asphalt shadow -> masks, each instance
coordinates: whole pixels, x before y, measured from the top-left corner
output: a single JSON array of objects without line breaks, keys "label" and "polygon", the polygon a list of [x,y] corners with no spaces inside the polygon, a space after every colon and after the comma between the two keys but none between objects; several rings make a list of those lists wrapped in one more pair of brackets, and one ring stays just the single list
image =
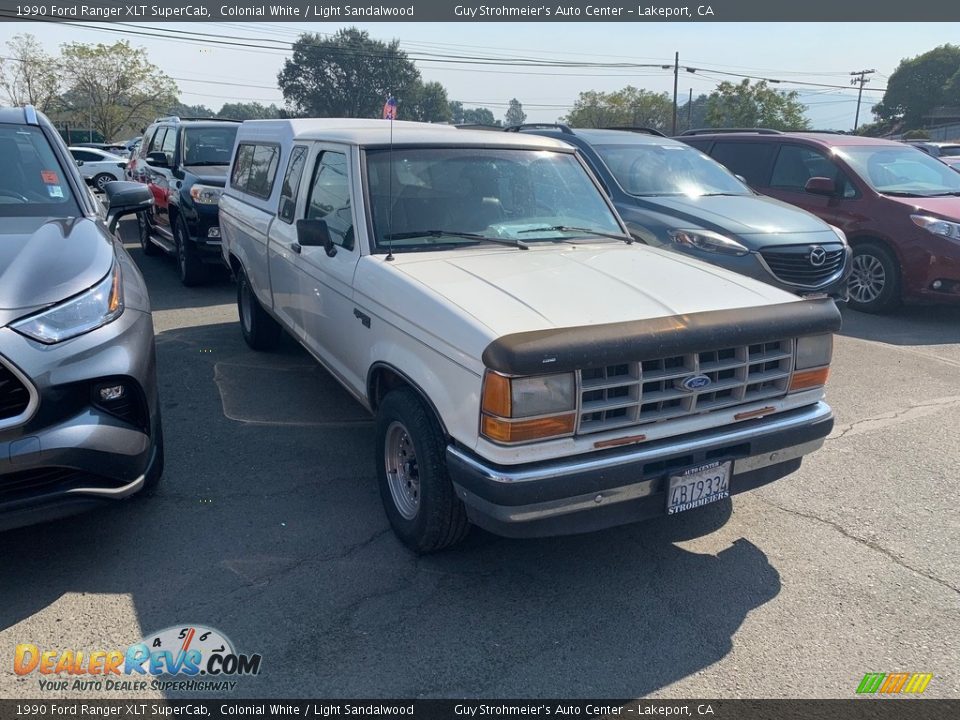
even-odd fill
[{"label": "asphalt shadow", "polygon": [[846,307],[842,308],[842,324],[841,335],[867,340],[902,346],[948,345],[960,343],[960,306],[924,306],[906,305],[881,316],[858,312]]},{"label": "asphalt shadow", "polygon": [[[166,444],[166,472],[158,493],[84,515],[0,534],[0,628],[6,629],[47,608],[46,622],[62,623],[67,638],[74,623],[112,628],[115,622],[104,595],[126,594],[135,610],[137,626],[125,630],[132,644],[144,633],[195,623],[222,630],[240,652],[263,655],[261,675],[240,679],[234,697],[585,697],[633,697],[646,695],[710,666],[731,651],[733,636],[748,614],[780,593],[780,576],[761,549],[743,538],[715,554],[694,553],[677,543],[718,530],[731,515],[730,501],[671,517],[586,535],[530,540],[506,540],[475,530],[463,545],[431,557],[412,556],[391,534],[375,484],[373,434],[354,401],[302,351],[286,343],[277,354],[255,354],[244,345],[235,322],[165,331],[157,335],[158,365]],[[227,366],[244,368],[227,385],[265,399],[265,412],[253,421],[228,418],[217,373]],[[80,616],[54,617],[53,605],[66,594],[79,595]]]}]

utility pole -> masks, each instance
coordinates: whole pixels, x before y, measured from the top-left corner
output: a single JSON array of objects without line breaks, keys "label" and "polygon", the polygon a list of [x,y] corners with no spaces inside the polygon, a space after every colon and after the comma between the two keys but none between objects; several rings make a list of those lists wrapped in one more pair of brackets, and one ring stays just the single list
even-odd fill
[{"label": "utility pole", "polygon": [[871,82],[865,76],[876,72],[875,69],[866,69],[868,70],[854,71],[849,74],[856,77],[854,77],[850,80],[852,85],[858,86],[858,93],[857,106],[853,131],[856,132],[858,126],[863,87],[865,84]]},{"label": "utility pole", "polygon": [[679,61],[679,53],[678,50],[675,54],[674,75],[673,102],[672,135],[676,136],[677,134],[678,93],[678,83]]},{"label": "utility pole", "polygon": [[691,87],[689,91],[688,107],[687,130],[692,129],[692,98],[693,88]]}]

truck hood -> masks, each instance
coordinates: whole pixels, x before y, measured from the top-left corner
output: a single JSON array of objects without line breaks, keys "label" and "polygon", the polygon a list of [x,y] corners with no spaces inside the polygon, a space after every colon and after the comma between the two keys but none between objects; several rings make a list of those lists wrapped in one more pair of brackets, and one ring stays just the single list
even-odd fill
[{"label": "truck hood", "polygon": [[398,254],[392,266],[453,303],[492,331],[494,336],[526,331],[621,322],[715,310],[762,306],[796,300],[795,296],[760,282],[690,258],[638,244],[629,245],[608,243],[589,245],[562,245],[534,246],[529,250],[485,250]]},{"label": "truck hood", "polygon": [[636,207],[667,214],[691,228],[701,228],[740,235],[821,232],[828,230],[823,220],[808,212],[771,198],[756,196],[711,196],[691,197],[681,197],[631,198]]},{"label": "truck hood", "polygon": [[225,165],[196,165],[194,166],[185,166],[189,171],[196,176],[197,181],[203,184],[219,187],[225,187],[226,175],[229,167]]},{"label": "truck hood", "polygon": [[59,302],[91,287],[109,272],[114,260],[114,252],[110,238],[96,222],[86,218],[54,219],[32,218],[5,218],[0,225],[0,327],[31,310]]}]

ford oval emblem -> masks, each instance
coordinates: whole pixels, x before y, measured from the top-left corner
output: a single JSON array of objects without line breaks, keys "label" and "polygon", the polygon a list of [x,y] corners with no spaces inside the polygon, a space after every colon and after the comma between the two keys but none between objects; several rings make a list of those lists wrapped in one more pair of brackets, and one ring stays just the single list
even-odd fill
[{"label": "ford oval emblem", "polygon": [[679,385],[680,388],[691,392],[705,388],[711,384],[711,379],[707,376],[702,374],[698,374],[676,381]]}]

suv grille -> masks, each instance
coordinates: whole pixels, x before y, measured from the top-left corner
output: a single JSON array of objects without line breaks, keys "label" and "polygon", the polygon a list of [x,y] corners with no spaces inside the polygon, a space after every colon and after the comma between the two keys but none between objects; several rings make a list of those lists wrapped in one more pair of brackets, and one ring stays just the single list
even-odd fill
[{"label": "suv grille", "polygon": [[[802,287],[815,288],[838,276],[842,270],[847,250],[841,246],[804,245],[761,250],[761,255],[775,277],[786,283]],[[814,252],[822,250],[822,254]]]},{"label": "suv grille", "polygon": [[30,402],[30,392],[20,379],[0,359],[0,421],[15,418],[26,410]]},{"label": "suv grille", "polygon": [[[581,406],[578,425],[580,434],[597,432],[625,426],[644,424],[708,412],[718,409],[786,394],[793,367],[793,340],[780,340],[769,342],[613,365],[581,371]],[[700,389],[687,390],[681,387],[682,381],[695,375],[705,375],[711,382]]]}]

